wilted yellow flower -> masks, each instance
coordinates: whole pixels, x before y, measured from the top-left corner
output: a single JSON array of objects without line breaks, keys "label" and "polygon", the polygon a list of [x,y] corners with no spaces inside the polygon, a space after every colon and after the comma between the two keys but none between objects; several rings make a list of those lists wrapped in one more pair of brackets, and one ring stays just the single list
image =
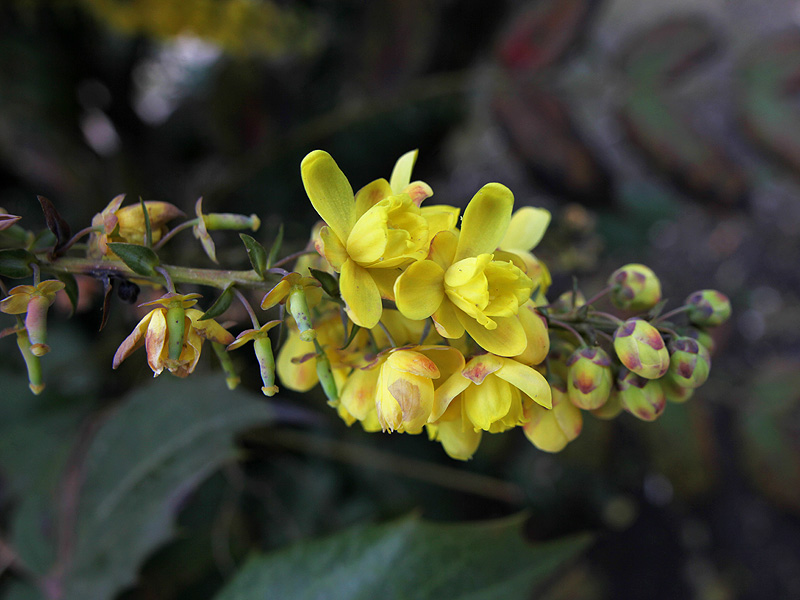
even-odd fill
[{"label": "wilted yellow flower", "polygon": [[446,338],[460,338],[466,331],[483,349],[501,356],[513,356],[523,353],[527,344],[526,334],[518,317],[519,307],[529,300],[533,285],[531,279],[511,261],[494,260],[494,252],[507,231],[513,205],[513,196],[506,186],[490,182],[473,197],[465,211],[460,233],[448,230],[437,234],[432,241],[429,258],[411,264],[396,281],[394,290],[397,307],[404,316],[417,320],[432,317],[438,332]]},{"label": "wilted yellow flower", "polygon": [[185,377],[193,372],[200,357],[203,342],[206,338],[227,346],[235,340],[230,333],[212,319],[200,320],[204,312],[191,308],[200,294],[167,294],[161,298],[144,304],[142,306],[160,305],[148,313],[136,326],[133,331],[120,345],[113,359],[112,367],[116,369],[124,359],[141,346],[145,345],[148,363],[155,376],[159,375],[165,368],[176,376]]},{"label": "wilted yellow flower", "polygon": [[[432,235],[455,225],[458,210],[450,207],[428,207],[422,210],[418,204],[428,192],[418,193],[420,188],[407,183],[413,162],[402,158],[392,177],[393,185],[382,178],[372,182],[354,195],[350,183],[329,154],[318,149],[305,157],[301,165],[302,179],[311,203],[328,226],[321,228],[318,249],[340,276],[340,291],[352,322],[370,329],[379,322],[382,311],[381,297],[393,298],[393,283],[403,266],[426,257]],[[394,189],[406,183],[404,190]],[[413,198],[408,191],[417,194]]]},{"label": "wilted yellow flower", "polygon": [[63,282],[56,280],[45,280],[35,286],[29,285],[16,286],[9,291],[9,295],[0,302],[0,311],[9,314],[26,314],[25,325],[30,345],[30,352],[35,356],[40,357],[50,351],[46,343],[46,326],[47,310],[55,302],[56,292],[66,287]]},{"label": "wilted yellow flower", "polygon": [[[126,196],[118,195],[102,211],[94,216],[92,220],[92,227],[96,229],[89,239],[90,252],[97,257],[109,254],[108,242],[124,242],[133,244],[144,245],[146,233],[144,213],[140,204],[136,204],[120,208]],[[159,201],[144,201],[149,217],[153,243],[157,242],[166,231],[166,223],[172,219],[183,214],[179,209],[170,203]]]}]

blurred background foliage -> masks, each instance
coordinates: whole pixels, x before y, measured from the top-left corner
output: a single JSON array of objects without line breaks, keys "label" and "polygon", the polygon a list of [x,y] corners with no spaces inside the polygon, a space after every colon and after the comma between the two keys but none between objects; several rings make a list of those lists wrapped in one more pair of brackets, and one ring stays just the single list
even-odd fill
[{"label": "blurred background foliage", "polygon": [[[410,148],[421,149],[415,175],[431,184],[439,201],[463,206],[482,183],[499,180],[514,190],[517,204],[548,207],[555,222],[537,251],[554,273],[553,296],[571,288],[574,274],[587,296],[599,290],[610,272],[626,262],[644,262],[656,270],[673,307],[696,288],[717,287],[733,299],[734,318],[718,332],[711,380],[687,405],[671,405],[658,422],[586,420],[583,434],[558,456],[538,452],[520,435],[489,436],[472,462],[458,465],[422,436],[367,435],[340,422],[319,393],[283,396],[273,405],[254,395],[256,365],[234,355],[246,375],[242,392],[224,392],[219,373],[151,383],[143,359],[110,371],[110,357],[137,317],[122,302],[114,302],[108,328],[98,337],[100,294],[86,283],[86,304],[73,319],[53,318],[46,394],[30,397],[11,338],[2,339],[0,449],[3,538],[44,585],[39,593],[18,576],[9,547],[0,546],[1,593],[13,599],[38,597],[148,599],[247,598],[248,584],[290,591],[303,578],[320,579],[344,597],[370,597],[369,580],[394,585],[392,548],[409,548],[420,583],[408,597],[453,596],[443,565],[473,574],[486,597],[521,597],[536,583],[540,599],[693,598],[714,600],[800,597],[800,104],[800,13],[790,0],[507,0],[488,3],[442,0],[268,2],[264,0],[17,0],[0,6],[0,207],[45,227],[35,195],[50,197],[76,230],[119,193],[173,202],[188,213],[199,195],[207,211],[256,212],[264,222],[258,238],[268,245],[282,222],[286,229],[285,254],[303,247],[316,217],[300,186],[299,161],[310,149],[325,148],[357,186],[388,175],[395,159]],[[520,521],[498,521],[485,530],[440,530],[413,517],[369,529],[410,513],[438,522],[509,517],[526,510],[525,536],[541,545],[516,547]],[[218,237],[218,257],[225,266],[247,268],[247,258],[237,239]],[[188,236],[174,245],[169,261],[211,266]],[[511,548],[505,571],[478,568],[489,556]],[[453,540],[486,540],[484,554],[471,555]],[[587,530],[597,535],[586,551],[586,538],[566,537]],[[345,530],[324,542],[308,541]]]}]

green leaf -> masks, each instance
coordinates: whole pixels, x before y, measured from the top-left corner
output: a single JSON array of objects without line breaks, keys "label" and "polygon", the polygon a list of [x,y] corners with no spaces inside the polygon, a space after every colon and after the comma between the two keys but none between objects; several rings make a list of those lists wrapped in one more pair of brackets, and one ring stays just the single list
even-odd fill
[{"label": "green leaf", "polygon": [[155,268],[160,264],[158,257],[153,250],[144,246],[119,242],[112,242],[107,245],[131,270],[140,275],[147,276],[156,276]]},{"label": "green leaf", "polygon": [[518,517],[481,523],[443,524],[425,522],[415,518],[408,518],[386,525],[358,527],[322,540],[300,543],[278,553],[253,556],[215,600],[261,600],[265,598],[291,598],[295,600],[401,598],[448,600],[528,600],[534,587],[544,582],[567,562],[573,559],[591,543],[591,536],[582,535],[530,546],[521,535],[522,518]]},{"label": "green leaf", "polygon": [[142,197],[140,196],[139,200],[143,215],[145,228],[145,245],[149,248],[151,248],[153,244],[152,237],[152,229],[148,210]]},{"label": "green leaf", "polygon": [[253,269],[262,279],[264,278],[268,259],[266,250],[259,242],[249,235],[240,233],[239,235],[245,246]]},{"label": "green leaf", "polygon": [[339,301],[341,298],[338,280],[332,275],[329,273],[309,267],[309,271],[313,277],[319,281],[324,291],[332,298]]},{"label": "green leaf", "polygon": [[267,261],[267,268],[271,268],[275,262],[283,241],[284,231],[283,224],[280,224],[278,232],[270,250]]},{"label": "green leaf", "polygon": [[121,588],[134,582],[139,564],[155,548],[173,536],[171,521],[186,494],[221,464],[236,456],[232,438],[240,429],[271,422],[276,416],[259,397],[241,390],[228,391],[222,377],[194,377],[184,380],[162,376],[153,383],[134,392],[123,406],[104,423],[91,444],[85,464],[85,477],[80,498],[71,567],[65,578],[63,600],[83,600],[89,598],[110,598]]},{"label": "green leaf", "polygon": [[355,324],[353,324],[349,335],[344,345],[341,349],[342,350],[346,349],[352,342],[359,331],[360,331],[361,327]]},{"label": "green leaf", "polygon": [[199,320],[213,319],[223,314],[230,306],[234,297],[233,285],[231,284],[225,288],[221,294],[208,310],[205,312]]},{"label": "green leaf", "polygon": [[6,249],[0,250],[0,276],[12,278],[24,278],[32,275],[32,270],[29,265],[38,261],[32,253],[20,248],[21,249]]},{"label": "green leaf", "polygon": [[76,278],[70,273],[63,273],[58,275],[58,279],[65,284],[64,290],[70,301],[71,307],[71,312],[70,316],[74,315],[77,308],[79,297],[79,289]]}]

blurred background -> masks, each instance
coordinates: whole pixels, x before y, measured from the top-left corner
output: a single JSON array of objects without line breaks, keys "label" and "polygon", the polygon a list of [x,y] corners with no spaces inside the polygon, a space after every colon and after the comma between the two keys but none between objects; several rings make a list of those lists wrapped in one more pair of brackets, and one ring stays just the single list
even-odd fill
[{"label": "blurred background", "polygon": [[[257,213],[263,220],[257,238],[268,247],[282,222],[285,228],[284,255],[304,247],[316,216],[302,189],[298,163],[308,151],[321,147],[332,154],[355,188],[389,174],[397,156],[418,147],[415,177],[432,184],[436,201],[464,206],[482,184],[497,180],[513,189],[517,204],[551,209],[554,222],[537,252],[554,274],[551,298],[571,288],[574,274],[587,297],[600,290],[613,269],[632,261],[653,267],[673,308],[695,289],[715,287],[732,298],[734,317],[716,333],[712,378],[686,405],[671,405],[656,423],[638,422],[628,414],[608,423],[587,417],[582,435],[557,456],[539,452],[518,432],[486,437],[473,461],[458,465],[422,436],[375,436],[344,426],[319,393],[281,396],[282,411],[302,411],[302,425],[255,429],[239,436],[238,461],[204,471],[170,507],[181,535],[159,538],[133,579],[109,596],[126,600],[211,598],[252,549],[270,550],[362,523],[378,522],[414,511],[429,519],[450,521],[494,518],[528,510],[530,538],[542,541],[589,529],[598,541],[538,596],[549,600],[640,598],[746,599],[800,598],[800,22],[797,0],[497,0],[490,3],[449,0],[339,1],[169,0],[12,0],[0,7],[0,208],[23,217],[26,227],[45,227],[36,195],[48,196],[77,231],[118,194],[172,202],[189,214],[200,195],[206,212]],[[151,377],[142,357],[112,373],[109,358],[136,320],[131,310],[115,299],[107,329],[98,337],[101,298],[86,287],[87,304],[69,321],[64,308],[51,319],[53,352],[47,359],[46,423],[19,405],[31,402],[12,338],[2,339],[2,484],[0,492],[5,530],[37,557],[22,517],[46,540],[42,514],[24,498],[52,498],[52,472],[43,492],[24,477],[36,466],[60,473],[49,452],[27,450],[41,438],[65,459],[91,428],[92,418]],[[249,268],[238,238],[216,237],[220,262],[232,268]],[[212,266],[189,235],[171,246],[170,261]],[[240,356],[247,389],[258,390],[249,356]],[[215,369],[207,356],[197,370]],[[0,581],[13,590],[13,574]]]}]

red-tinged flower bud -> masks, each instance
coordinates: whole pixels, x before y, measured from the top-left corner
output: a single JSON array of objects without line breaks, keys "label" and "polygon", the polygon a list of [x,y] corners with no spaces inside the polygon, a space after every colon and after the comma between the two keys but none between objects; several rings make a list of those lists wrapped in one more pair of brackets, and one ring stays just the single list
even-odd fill
[{"label": "red-tinged flower bud", "polygon": [[687,298],[685,302],[689,307],[688,315],[689,319],[693,324],[703,326],[716,326],[721,324],[729,318],[731,313],[731,307],[729,299],[725,295],[718,291],[714,290],[701,290],[693,293]]},{"label": "red-tinged flower bud", "polygon": [[685,336],[694,339],[708,350],[710,355],[714,354],[716,348],[716,344],[712,336],[704,329],[691,327],[684,330]]},{"label": "red-tinged flower bud", "polygon": [[608,285],[612,287],[610,298],[613,304],[621,309],[641,311],[648,310],[656,305],[661,299],[661,287],[659,279],[649,267],[641,264],[628,264],[616,270],[609,278]]},{"label": "red-tinged flower bud", "polygon": [[571,402],[579,408],[587,410],[598,409],[608,400],[612,385],[611,359],[605,351],[599,347],[577,349],[567,360],[568,372],[568,395]]},{"label": "red-tinged flower bud", "polygon": [[665,377],[659,380],[662,386],[666,399],[671,402],[676,403],[685,403],[694,393],[694,388],[684,387],[675,382],[675,381],[669,372]]},{"label": "red-tinged flower bud", "polygon": [[666,373],[669,367],[669,354],[661,334],[648,322],[638,318],[632,318],[624,322],[616,331],[614,335],[614,348],[622,364],[636,374],[647,379],[658,379]]},{"label": "red-tinged flower bud", "polygon": [[645,379],[630,371],[622,372],[617,380],[620,401],[623,408],[639,419],[647,421],[652,421],[662,414],[666,405],[666,398],[660,381],[653,379]]},{"label": "red-tinged flower bud", "polygon": [[533,403],[525,409],[524,416],[527,421],[523,426],[523,430],[527,438],[540,450],[553,453],[561,451],[568,443],[578,437],[582,429],[583,421],[581,411],[570,402],[565,388],[559,384],[551,384],[552,400],[552,409],[547,409],[537,404]]},{"label": "red-tinged flower bud", "polygon": [[617,417],[623,409],[620,399],[620,395],[616,387],[612,387],[609,397],[606,403],[599,408],[592,410],[591,413],[596,417],[603,420],[609,420]]},{"label": "red-tinged flower bud", "polygon": [[680,387],[695,389],[701,386],[707,380],[711,364],[710,354],[704,346],[690,337],[679,337],[672,341],[669,346],[671,354],[670,358],[669,377]]}]

